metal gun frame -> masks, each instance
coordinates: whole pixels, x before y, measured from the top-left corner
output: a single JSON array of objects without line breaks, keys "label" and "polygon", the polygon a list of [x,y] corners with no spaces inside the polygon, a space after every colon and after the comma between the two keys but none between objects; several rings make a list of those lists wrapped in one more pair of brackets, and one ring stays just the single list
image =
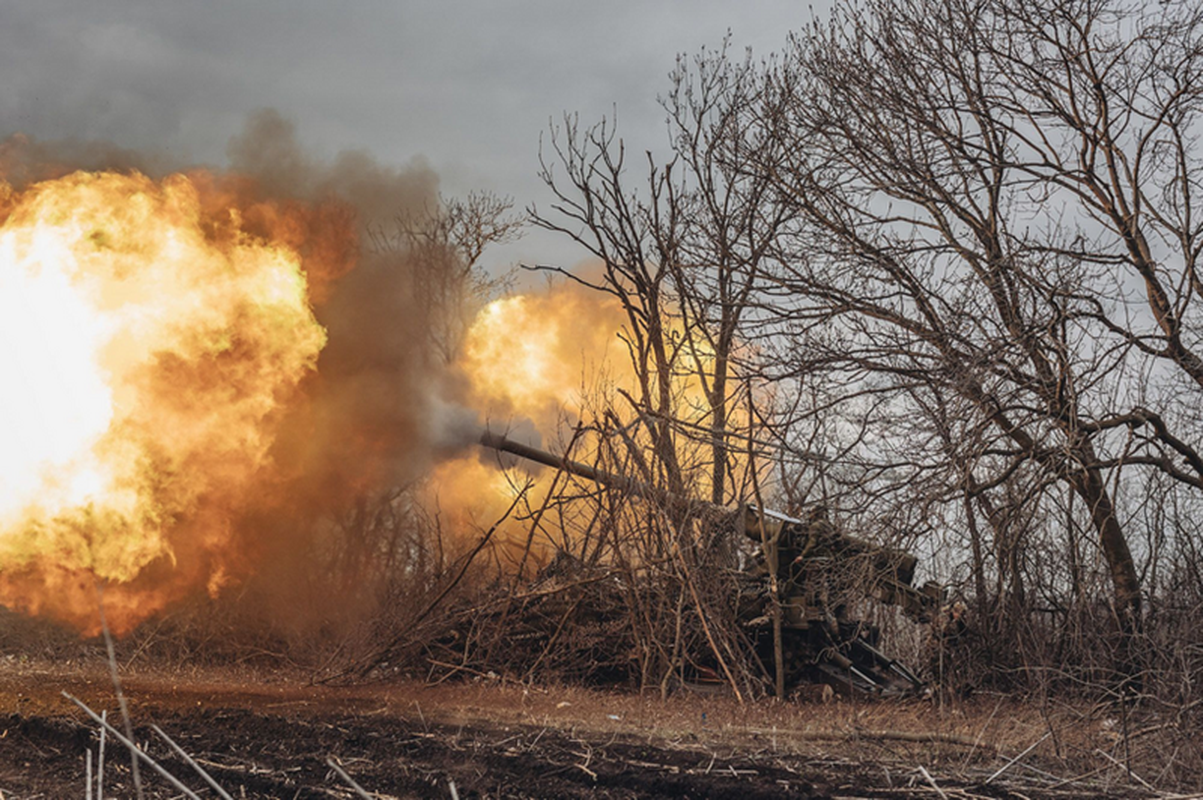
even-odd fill
[{"label": "metal gun frame", "polygon": [[821,514],[807,520],[746,504],[734,510],[703,501],[680,498],[654,486],[558,456],[487,431],[478,440],[482,446],[565,471],[608,488],[674,508],[697,509],[726,516],[735,528],[763,547],[763,560],[757,569],[747,574],[749,591],[742,593],[739,614],[764,663],[772,663],[772,632],[769,618],[762,612],[767,598],[763,590],[768,563],[777,562],[787,687],[809,682],[824,682],[843,689],[879,695],[901,695],[921,692],[925,684],[910,670],[878,649],[878,630],[866,622],[849,619],[843,603],[829,601],[829,585],[835,575],[856,573],[855,588],[866,597],[897,607],[916,623],[930,622],[944,601],[944,589],[932,581],[917,589],[912,584],[917,563],[916,556],[898,549],[881,546],[838,532]]}]

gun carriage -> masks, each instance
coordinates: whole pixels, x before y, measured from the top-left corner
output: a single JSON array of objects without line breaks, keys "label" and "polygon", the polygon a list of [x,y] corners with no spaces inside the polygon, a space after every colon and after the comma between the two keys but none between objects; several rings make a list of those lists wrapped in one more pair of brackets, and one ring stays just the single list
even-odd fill
[{"label": "gun carriage", "polygon": [[557,469],[638,498],[708,515],[759,546],[758,558],[738,575],[740,586],[737,614],[764,664],[773,664],[773,603],[768,586],[774,569],[781,612],[782,646],[787,687],[817,681],[850,690],[883,695],[911,694],[922,690],[924,684],[911,670],[879,649],[879,628],[849,615],[850,598],[861,597],[896,607],[917,623],[930,623],[944,600],[944,590],[932,581],[917,589],[913,584],[918,559],[912,554],[847,535],[833,525],[819,506],[803,519],[747,504],[735,509],[674,496],[658,487],[561,457],[488,431],[480,437],[480,445]]}]

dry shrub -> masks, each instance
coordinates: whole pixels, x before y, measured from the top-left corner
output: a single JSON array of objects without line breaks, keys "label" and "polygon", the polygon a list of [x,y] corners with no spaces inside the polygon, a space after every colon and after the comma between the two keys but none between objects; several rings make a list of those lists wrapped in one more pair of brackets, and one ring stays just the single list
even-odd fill
[{"label": "dry shrub", "polygon": [[[456,579],[456,592],[472,592],[485,581],[486,568],[462,569],[470,552],[465,537],[449,535],[438,526],[437,517],[427,515],[410,491],[391,491],[361,499],[340,515],[287,521],[304,528],[291,536],[292,544],[270,553],[259,572],[213,597],[198,597],[137,630],[121,644],[127,658],[147,665],[174,666],[235,663],[293,667],[322,676],[344,672],[379,655],[381,643],[398,639],[413,626],[414,618]],[[428,623],[442,619],[435,614]]]},{"label": "dry shrub", "polygon": [[722,547],[698,545],[731,534],[715,520],[687,513],[676,518],[647,500],[628,502],[613,492],[570,502],[589,507],[587,512],[557,509],[560,522],[588,520],[581,529],[559,540],[565,546],[533,579],[507,577],[478,593],[467,595],[443,616],[450,629],[435,633],[428,625],[420,638],[415,631],[401,650],[424,659],[433,678],[493,674],[520,681],[621,685],[664,693],[687,678],[719,675],[749,697],[764,693],[763,672],[737,619],[739,576],[726,567],[727,554]]},{"label": "dry shrub", "polygon": [[76,632],[51,620],[27,616],[0,606],[0,656],[16,660],[47,660],[61,664],[73,661],[84,661],[103,654],[103,646],[94,641],[82,641]]}]

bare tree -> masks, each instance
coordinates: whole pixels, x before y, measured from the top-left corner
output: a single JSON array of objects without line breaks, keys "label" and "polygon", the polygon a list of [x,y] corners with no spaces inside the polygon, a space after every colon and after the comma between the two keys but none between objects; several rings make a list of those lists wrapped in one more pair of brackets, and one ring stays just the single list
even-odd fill
[{"label": "bare tree", "polygon": [[416,307],[429,313],[429,346],[444,363],[449,363],[455,355],[472,316],[487,299],[506,283],[508,275],[490,275],[481,268],[480,259],[488,247],[512,241],[518,236],[524,223],[520,217],[511,213],[512,201],[486,192],[472,192],[465,199],[443,198],[438,207],[408,212],[398,217],[394,228],[369,231],[370,241],[377,251],[405,259]]},{"label": "bare tree", "polygon": [[551,149],[555,160],[542,159],[542,177],[558,200],[551,206],[558,216],[545,216],[536,209],[531,210],[533,224],[571,236],[601,263],[603,271],[600,282],[592,282],[559,268],[548,268],[618,299],[628,319],[623,334],[639,393],[632,401],[637,413],[646,415],[646,430],[651,439],[656,474],[644,476],[665,484],[672,493],[682,494],[684,482],[672,423],[679,398],[673,378],[681,359],[680,345],[672,334],[673,304],[668,265],[681,245],[677,234],[682,207],[674,199],[678,191],[670,167],[660,168],[648,157],[649,199],[642,200],[625,184],[626,152],[612,125],[604,121],[583,131],[575,118],[567,118],[562,131],[553,131]]},{"label": "bare tree", "polygon": [[[680,499],[705,496],[718,505],[751,498],[751,483],[736,484],[749,462],[747,444],[750,426],[763,424],[748,413],[752,357],[748,333],[758,321],[748,313],[775,248],[774,241],[790,213],[780,201],[772,178],[753,169],[764,150],[780,147],[775,140],[753,144],[743,134],[743,117],[755,108],[762,84],[752,59],[732,62],[725,47],[692,60],[681,58],[662,103],[667,113],[670,152],[663,164],[647,152],[645,174],[631,178],[625,147],[608,121],[584,130],[573,117],[553,132],[541,174],[556,198],[549,214],[532,209],[533,224],[571,236],[600,262],[597,280],[545,266],[617,299],[626,313],[625,341],[638,389],[599,415],[612,468],[632,474]],[[678,672],[695,648],[687,644],[681,615],[698,617],[705,644],[733,687],[748,661],[728,608],[713,602],[722,592],[722,552],[730,553],[730,527],[693,516],[690,503],[677,501],[643,518],[649,540],[632,530],[625,547],[612,551],[616,560],[667,561],[670,591],[657,581],[632,583],[631,604],[652,674],[660,678]],[[697,395],[683,391],[686,384],[701,388]]]},{"label": "bare tree", "polygon": [[[673,445],[676,435],[709,445],[707,493],[716,504],[730,501],[736,492],[731,473],[730,437],[743,438],[734,413],[746,405],[741,395],[755,371],[752,358],[740,365],[758,322],[749,311],[776,250],[776,239],[792,211],[780,201],[772,176],[756,171],[756,165],[782,149],[775,137],[753,142],[744,129],[763,89],[758,66],[748,54],[743,60],[732,60],[726,43],[718,50],[704,52],[694,59],[680,58],[662,105],[667,113],[670,154],[662,164],[648,151],[645,180],[630,179],[625,146],[607,121],[583,131],[573,117],[552,134],[550,159],[544,159],[542,176],[557,198],[550,215],[532,209],[533,224],[571,236],[601,262],[604,272],[597,283],[571,277],[618,298],[628,315],[626,335],[634,371],[640,378],[640,396],[630,399],[635,413],[643,415],[672,490],[682,489],[680,454]],[[685,409],[675,388],[683,376],[699,384],[705,407]]]},{"label": "bare tree", "polygon": [[[1197,341],[1184,324],[1193,315],[1199,231],[1191,209],[1197,181],[1195,127],[1203,51],[1199,10],[1170,4],[1147,10],[1088,0],[1039,4],[954,0],[870,1],[860,6],[837,6],[828,23],[815,23],[794,38],[781,66],[768,71],[755,137],[784,141],[783,157],[763,160],[757,169],[772,176],[800,219],[776,277],[790,293],[795,372],[823,369],[859,394],[891,398],[881,408],[896,417],[901,406],[930,410],[947,393],[968,401],[971,449],[949,441],[928,461],[909,459],[915,471],[956,463],[973,502],[993,525],[1007,509],[988,500],[1023,469],[1038,467],[1047,486],[1063,482],[1081,500],[1110,572],[1119,625],[1129,639],[1141,626],[1141,588],[1135,561],[1111,483],[1122,469],[1144,463],[1197,486],[1201,463],[1180,416],[1138,382],[1156,359],[1198,383]],[[1146,290],[1144,306],[1127,296],[1134,279]]]},{"label": "bare tree", "polygon": [[[682,57],[671,77],[671,88],[663,103],[668,113],[676,170],[684,173],[683,188],[674,198],[685,210],[668,218],[681,226],[680,232],[663,232],[660,237],[680,241],[678,251],[667,261],[676,299],[682,310],[685,353],[701,383],[708,406],[702,419],[710,428],[712,443],[710,487],[712,503],[727,503],[738,490],[728,486],[730,466],[728,454],[732,409],[746,402],[738,394],[756,370],[752,359],[741,358],[740,349],[747,350],[757,327],[753,301],[765,280],[768,266],[776,251],[778,237],[792,213],[788,204],[779,202],[771,175],[754,168],[758,162],[778,159],[783,143],[778,139],[753,140],[746,135],[745,124],[762,91],[757,68],[749,53],[740,61],[732,60],[726,42],[720,50],[704,52],[690,63]],[[737,366],[744,380],[733,381]]]},{"label": "bare tree", "polygon": [[[732,409],[743,409],[753,380],[772,383],[774,422],[757,433],[776,442],[777,487],[799,502],[822,495],[884,534],[914,536],[952,525],[965,532],[954,541],[980,612],[1042,636],[1031,615],[1086,613],[1102,570],[1120,643],[1111,665],[1135,686],[1146,589],[1168,574],[1164,529],[1186,530],[1157,503],[1141,500],[1136,487],[1155,486],[1185,507],[1196,508],[1203,483],[1197,404],[1176,401],[1203,388],[1199,333],[1199,113],[1203,108],[1203,10],[1189,5],[1130,6],[1109,0],[1059,0],[1043,4],[982,0],[869,0],[843,5],[796,35],[781,58],[757,64],[720,49],[680,63],[665,98],[672,148],[667,162],[647,155],[645,175],[633,181],[623,144],[608,123],[582,130],[572,118],[554,135],[542,175],[555,195],[551,216],[534,212],[534,223],[570,235],[602,263],[601,278],[590,285],[619,299],[628,315],[627,341],[640,386],[629,407],[653,446],[646,464],[628,447],[632,468],[678,492],[705,470],[707,493],[718,503],[748,491],[734,484],[731,441],[754,441],[750,419],[733,439]],[[701,381],[706,399],[700,424],[682,426],[672,378],[687,371]],[[692,438],[709,450],[705,460],[683,457]],[[616,415],[607,429],[632,443]]]}]

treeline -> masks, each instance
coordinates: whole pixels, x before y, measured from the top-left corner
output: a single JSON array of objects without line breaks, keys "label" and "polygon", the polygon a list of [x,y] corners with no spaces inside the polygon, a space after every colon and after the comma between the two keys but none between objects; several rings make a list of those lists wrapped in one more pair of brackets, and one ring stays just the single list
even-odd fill
[{"label": "treeline", "polygon": [[[629,350],[643,390],[624,405],[642,420],[649,462],[638,469],[669,488],[699,487],[716,502],[748,501],[755,487],[792,511],[821,501],[848,530],[919,551],[968,609],[976,631],[976,678],[1010,686],[1083,681],[1125,694],[1155,686],[1172,705],[1203,667],[1194,627],[1202,620],[1198,525],[1203,488],[1200,293],[1203,67],[1203,10],[1196,3],[1135,5],[1090,0],[1044,3],[873,0],[843,5],[795,33],[785,51],[761,62],[723,48],[680,60],[663,97],[672,148],[667,158],[630,154],[610,122],[584,127],[572,116],[555,128],[543,155],[543,176],[555,200],[532,211],[535,224],[570,235],[605,267],[594,287],[620,298],[628,313]],[[706,387],[700,409],[673,392],[672,375],[691,374]],[[753,487],[746,465],[749,456],[775,466],[767,486]]]}]

